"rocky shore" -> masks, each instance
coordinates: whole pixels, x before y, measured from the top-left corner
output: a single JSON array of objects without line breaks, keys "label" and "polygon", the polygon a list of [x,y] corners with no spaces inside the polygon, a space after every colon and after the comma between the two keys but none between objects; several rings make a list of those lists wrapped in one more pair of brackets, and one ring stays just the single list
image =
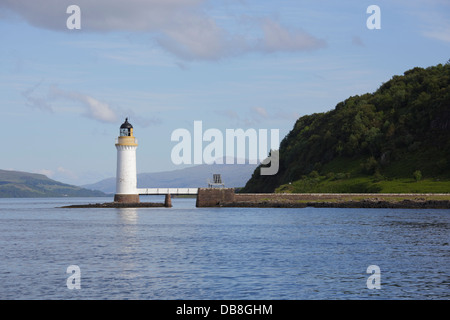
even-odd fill
[{"label": "rocky shore", "polygon": [[358,201],[342,201],[330,202],[324,201],[318,202],[274,201],[248,202],[229,202],[219,203],[217,207],[238,207],[271,208],[303,208],[307,207],[324,208],[394,208],[417,209],[450,209],[450,200],[409,200],[395,201],[377,200],[366,199]]},{"label": "rocky shore", "polygon": [[108,203],[100,203],[90,204],[72,205],[60,207],[63,208],[140,208],[161,207],[165,207],[165,203],[149,203],[151,202],[129,203],[112,202]]},{"label": "rocky shore", "polygon": [[370,200],[354,201],[350,201],[342,203],[311,203],[311,206],[318,207],[350,208],[397,208],[420,209],[450,209],[450,201],[446,200],[411,200],[405,199],[405,200],[393,202],[389,201],[376,201]]}]

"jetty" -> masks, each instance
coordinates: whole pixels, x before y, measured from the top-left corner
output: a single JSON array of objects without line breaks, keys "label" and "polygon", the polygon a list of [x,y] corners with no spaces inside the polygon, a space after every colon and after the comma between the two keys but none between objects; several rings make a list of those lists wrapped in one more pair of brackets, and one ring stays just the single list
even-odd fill
[{"label": "jetty", "polygon": [[197,198],[196,207],[268,207],[291,208],[318,207],[322,208],[326,207],[335,208],[413,208],[422,209],[426,208],[443,209],[450,209],[450,194],[446,193],[436,194],[437,193],[415,194],[386,193],[309,193],[236,193],[233,188],[199,188]]}]

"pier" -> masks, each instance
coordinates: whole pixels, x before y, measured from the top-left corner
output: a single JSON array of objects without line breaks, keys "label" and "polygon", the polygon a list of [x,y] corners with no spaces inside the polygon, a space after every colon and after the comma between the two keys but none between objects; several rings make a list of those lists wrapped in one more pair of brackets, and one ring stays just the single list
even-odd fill
[{"label": "pier", "polygon": [[427,193],[420,194],[380,193],[251,193],[235,193],[234,189],[230,188],[199,188],[196,204],[197,207],[249,207],[272,208],[296,208],[313,207],[322,208],[326,207],[331,208],[387,208],[450,209],[450,194],[446,193],[439,194]]}]

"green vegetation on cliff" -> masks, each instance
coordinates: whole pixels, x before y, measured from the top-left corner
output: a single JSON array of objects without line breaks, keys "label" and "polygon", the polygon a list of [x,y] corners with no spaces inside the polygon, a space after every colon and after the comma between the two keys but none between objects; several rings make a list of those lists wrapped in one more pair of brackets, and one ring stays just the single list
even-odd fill
[{"label": "green vegetation on cliff", "polygon": [[24,172],[4,170],[0,170],[0,198],[50,197],[98,197],[105,196],[104,192],[98,191],[90,190],[75,186],[66,184],[50,179],[44,175]]},{"label": "green vegetation on cliff", "polygon": [[340,103],[331,111],[304,116],[298,119],[293,128],[280,144],[280,168],[278,174],[271,176],[261,176],[258,167],[241,192],[393,192],[397,193],[414,192],[450,192],[450,60],[446,64],[425,68],[415,68],[405,72],[403,76],[395,76],[389,81],[381,85],[377,92],[351,97]]}]

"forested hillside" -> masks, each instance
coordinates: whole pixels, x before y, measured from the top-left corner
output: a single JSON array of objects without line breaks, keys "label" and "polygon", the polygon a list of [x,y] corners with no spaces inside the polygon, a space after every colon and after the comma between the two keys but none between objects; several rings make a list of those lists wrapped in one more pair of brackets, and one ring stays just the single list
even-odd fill
[{"label": "forested hillside", "polygon": [[66,184],[50,179],[44,175],[25,172],[5,170],[0,170],[0,198],[11,198],[34,197],[93,197],[106,196],[102,191],[90,190],[75,186]]},{"label": "forested hillside", "polygon": [[293,128],[280,144],[280,170],[276,176],[260,176],[258,167],[242,192],[438,192],[450,192],[450,59],[447,64],[424,68],[414,68],[382,84],[376,92],[351,97],[340,103],[331,111],[304,116],[298,119]]}]

